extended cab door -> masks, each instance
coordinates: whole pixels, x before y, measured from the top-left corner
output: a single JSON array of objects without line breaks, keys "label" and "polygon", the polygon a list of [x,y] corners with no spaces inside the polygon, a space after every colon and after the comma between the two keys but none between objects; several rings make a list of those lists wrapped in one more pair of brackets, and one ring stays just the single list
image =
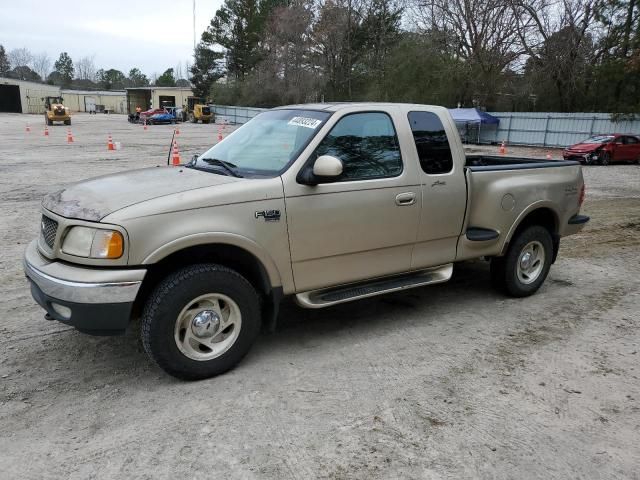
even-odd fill
[{"label": "extended cab door", "polygon": [[[297,291],[299,292],[407,271],[410,267],[412,249],[415,241],[420,211],[420,189],[416,169],[404,161],[404,149],[400,145],[395,123],[403,118],[395,106],[377,111],[337,111],[333,125],[308,158],[303,159],[288,176],[283,176],[293,275]],[[295,176],[304,166],[312,164],[319,155],[331,155],[343,161],[343,175],[338,181],[311,186],[298,183]]]},{"label": "extended cab door", "polygon": [[422,196],[422,205],[420,223],[412,263],[412,268],[421,268],[445,264],[456,259],[456,246],[464,221],[467,198],[467,194],[464,170],[465,157],[458,133],[445,110],[438,112],[415,109],[408,112],[407,119],[410,126],[414,141],[412,154],[416,157],[416,163],[420,165],[420,188]]}]

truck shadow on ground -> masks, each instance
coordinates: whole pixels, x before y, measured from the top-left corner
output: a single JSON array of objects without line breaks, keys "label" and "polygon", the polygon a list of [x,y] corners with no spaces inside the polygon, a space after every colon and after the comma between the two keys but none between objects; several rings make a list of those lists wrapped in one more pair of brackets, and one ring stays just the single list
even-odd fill
[{"label": "truck shadow on ground", "polygon": [[292,299],[286,299],[282,304],[275,336],[295,335],[301,330],[320,335],[325,333],[332,334],[346,326],[352,328],[375,329],[379,325],[389,326],[389,320],[401,327],[409,312],[429,312],[429,307],[437,305],[445,309],[449,306],[459,305],[463,298],[470,301],[476,298],[505,298],[490,287],[488,262],[476,261],[456,264],[452,279],[445,283],[411,289],[350,302],[323,309],[307,309],[297,306]]},{"label": "truck shadow on ground", "polygon": [[[276,330],[273,334],[261,334],[247,358],[240,364],[247,368],[264,361],[273,355],[281,354],[284,348],[291,354],[290,346],[303,347],[311,343],[317,344],[346,333],[353,337],[390,334],[414,325],[435,322],[443,315],[464,308],[468,309],[477,299],[486,302],[503,300],[507,298],[490,287],[488,262],[480,261],[457,263],[452,280],[446,283],[413,289],[343,304],[324,309],[312,310],[301,308],[290,299],[283,301]],[[139,338],[140,322],[136,319],[123,337],[93,337],[78,333],[73,330],[56,335],[56,343],[61,342],[66,345],[64,349],[58,350],[55,361],[61,369],[79,372],[86,381],[103,379],[108,372],[119,377],[150,377],[155,384],[159,378],[173,380],[164,374],[147,358]]]}]

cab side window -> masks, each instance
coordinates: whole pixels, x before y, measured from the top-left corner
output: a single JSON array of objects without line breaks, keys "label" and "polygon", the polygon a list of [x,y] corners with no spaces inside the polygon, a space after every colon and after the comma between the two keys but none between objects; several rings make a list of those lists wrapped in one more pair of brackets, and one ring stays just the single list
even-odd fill
[{"label": "cab side window", "polygon": [[453,167],[453,162],[450,145],[442,122],[436,114],[431,112],[410,112],[408,116],[418,154],[421,167],[424,172],[428,174],[441,174],[450,172]]},{"label": "cab side window", "polygon": [[364,180],[397,176],[402,172],[403,167],[398,140],[391,118],[386,113],[376,112],[367,112],[347,115],[340,119],[316,149],[315,156],[330,155],[340,159],[343,163],[342,181]]},{"label": "cab side window", "polygon": [[625,142],[624,143],[628,145],[634,145],[640,142],[634,137],[628,136],[626,137],[624,137]]}]

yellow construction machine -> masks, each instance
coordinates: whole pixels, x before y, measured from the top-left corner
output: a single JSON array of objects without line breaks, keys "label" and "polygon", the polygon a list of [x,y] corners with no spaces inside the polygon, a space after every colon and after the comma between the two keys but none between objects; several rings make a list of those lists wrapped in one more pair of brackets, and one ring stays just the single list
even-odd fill
[{"label": "yellow construction machine", "polygon": [[187,98],[186,119],[190,122],[197,123],[201,120],[203,124],[207,124],[214,120],[212,109],[206,104],[204,98],[191,96]]},{"label": "yellow construction machine", "polygon": [[45,103],[45,123],[50,126],[54,124],[54,122],[62,122],[66,125],[71,125],[71,117],[68,109],[63,104],[63,97],[56,97],[48,96],[43,99]]}]

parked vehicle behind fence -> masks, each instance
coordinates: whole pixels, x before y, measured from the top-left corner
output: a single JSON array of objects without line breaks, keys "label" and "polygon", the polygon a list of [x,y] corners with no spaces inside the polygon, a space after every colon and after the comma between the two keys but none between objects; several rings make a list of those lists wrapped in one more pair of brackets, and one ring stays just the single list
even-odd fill
[{"label": "parked vehicle behind fence", "polygon": [[593,136],[579,143],[566,148],[563,152],[563,158],[567,160],[575,160],[588,165],[594,164],[607,165],[611,163],[631,162],[640,164],[640,138],[633,135],[609,134],[611,135],[599,135]]}]

